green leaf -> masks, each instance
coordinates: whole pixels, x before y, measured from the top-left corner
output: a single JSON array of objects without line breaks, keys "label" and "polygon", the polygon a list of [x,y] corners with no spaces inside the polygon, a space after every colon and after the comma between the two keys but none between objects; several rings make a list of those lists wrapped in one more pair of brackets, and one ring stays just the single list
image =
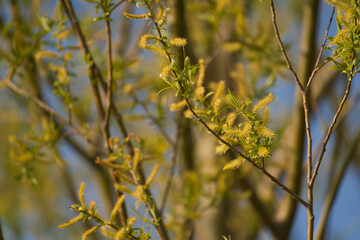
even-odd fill
[{"label": "green leaf", "polygon": [[327,61],[333,61],[333,57],[329,56],[324,59]]},{"label": "green leaf", "polygon": [[240,106],[237,100],[234,95],[231,94],[230,90],[228,90],[229,94],[226,95],[226,97],[236,108],[240,109]]},{"label": "green leaf", "polygon": [[174,87],[166,87],[158,91],[157,95],[158,95],[162,92],[168,89],[172,89]]}]

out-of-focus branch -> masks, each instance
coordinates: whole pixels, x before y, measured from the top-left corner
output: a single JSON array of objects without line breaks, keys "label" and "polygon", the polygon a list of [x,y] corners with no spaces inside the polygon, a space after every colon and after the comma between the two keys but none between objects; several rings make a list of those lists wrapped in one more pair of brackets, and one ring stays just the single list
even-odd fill
[{"label": "out-of-focus branch", "polygon": [[352,80],[353,77],[351,77],[348,81],[346,89],[343,97],[341,102],[340,103],[337,111],[332,121],[324,140],[321,152],[316,164],[314,171],[314,173],[310,182],[310,186],[312,186],[313,185],[315,180],[325,152],[326,151],[326,147],[333,129],[342,110],[350,91]]},{"label": "out-of-focus branch", "polygon": [[81,136],[94,147],[101,153],[102,151],[96,147],[95,142],[87,136],[79,129],[75,126],[71,124],[64,118],[43,101],[25,91],[25,90],[21,89],[17,86],[11,81],[12,76],[11,72],[10,75],[5,81],[7,86],[16,93],[24,97],[29,99],[46,112],[58,119],[62,123],[71,127],[75,133]]},{"label": "out-of-focus branch", "polygon": [[289,59],[285,50],[285,48],[282,41],[280,37],[280,35],[276,21],[276,15],[275,8],[273,0],[270,0],[270,5],[272,17],[272,21],[276,37],[279,44],[280,49],[288,68],[292,75],[300,90],[303,91],[305,90],[303,85],[300,81],[300,80]]},{"label": "out-of-focus branch", "polygon": [[3,234],[1,221],[0,219],[0,240],[5,240]]},{"label": "out-of-focus branch", "polygon": [[105,18],[106,40],[107,50],[106,54],[107,58],[107,83],[106,102],[106,106],[105,115],[104,119],[102,123],[105,133],[106,140],[104,143],[107,147],[110,151],[111,150],[109,146],[108,141],[110,137],[110,133],[109,129],[110,127],[111,105],[112,97],[113,93],[112,89],[113,81],[113,69],[112,50],[111,33],[110,20],[110,16],[106,17],[107,12],[106,11],[105,7],[103,5],[103,10]]},{"label": "out-of-focus branch", "polygon": [[329,61],[326,61],[322,64],[319,67],[319,63],[325,46],[329,30],[329,29],[331,25],[332,21],[335,11],[335,7],[333,7],[332,13],[330,17],[329,21],[324,38],[318,56],[313,70],[306,85],[305,91],[306,90],[307,92],[309,88],[311,83],[315,76],[315,74]]},{"label": "out-of-focus branch", "polygon": [[275,239],[287,239],[286,233],[284,232],[276,222],[273,215],[265,206],[261,200],[256,193],[256,191],[248,180],[247,178],[242,178],[238,183],[243,191],[251,191],[251,193],[249,197],[249,201],[253,207],[254,211],[256,212],[260,219],[264,224],[266,226],[270,229]]},{"label": "out-of-focus branch", "polygon": [[325,232],[329,217],[336,196],[339,189],[340,184],[344,177],[346,171],[357,150],[358,150],[358,145],[360,141],[360,130],[359,130],[351,145],[348,149],[349,149],[346,154],[343,162],[339,170],[329,185],[329,189],[327,190],[327,194],[323,203],[323,207],[321,212],[321,216],[319,218],[318,225],[315,237],[316,240],[321,240],[325,239]]},{"label": "out-of-focus branch", "polygon": [[177,157],[178,153],[178,146],[181,135],[181,128],[180,130],[178,126],[177,133],[177,135],[174,144],[172,144],[173,151],[172,154],[170,167],[167,178],[165,183],[166,185],[165,186],[164,195],[163,195],[159,210],[161,214],[164,212],[165,206],[167,202],[168,196],[169,195],[173,179],[175,170]]}]

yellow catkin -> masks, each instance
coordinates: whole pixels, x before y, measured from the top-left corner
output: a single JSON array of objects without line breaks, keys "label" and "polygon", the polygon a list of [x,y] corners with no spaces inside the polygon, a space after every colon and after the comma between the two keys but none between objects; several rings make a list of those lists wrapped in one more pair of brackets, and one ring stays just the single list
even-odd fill
[{"label": "yellow catkin", "polygon": [[214,123],[209,123],[208,125],[210,129],[214,131],[218,131],[220,128],[220,126],[218,124]]},{"label": "yellow catkin", "polygon": [[258,156],[260,157],[264,157],[268,156],[269,152],[269,149],[265,147],[259,147],[258,150]]},{"label": "yellow catkin", "polygon": [[216,147],[215,151],[217,155],[221,155],[225,153],[229,148],[228,146],[222,143]]},{"label": "yellow catkin", "polygon": [[266,106],[264,108],[264,115],[263,119],[264,125],[268,124],[270,116],[269,108]]},{"label": "yellow catkin", "polygon": [[236,119],[236,114],[232,112],[228,114],[226,118],[226,124],[230,127],[233,125]]},{"label": "yellow catkin", "polygon": [[173,38],[175,39],[171,39],[169,42],[169,45],[172,46],[182,47],[186,45],[187,44],[187,40],[184,38]]},{"label": "yellow catkin", "polygon": [[197,81],[197,87],[202,87],[203,85],[203,83],[205,75],[205,63],[203,59],[200,59],[199,62],[199,73]]},{"label": "yellow catkin", "polygon": [[155,0],[156,3],[158,7],[157,11],[156,20],[160,20],[161,16],[162,18],[164,8],[163,7],[163,6],[159,0]]},{"label": "yellow catkin", "polygon": [[244,126],[242,128],[238,133],[239,137],[243,137],[247,136],[250,132],[251,128],[251,124],[248,122],[246,122]]},{"label": "yellow catkin", "polygon": [[195,95],[198,100],[202,100],[205,92],[205,90],[203,86],[203,83],[205,75],[205,64],[203,59],[200,59],[199,62],[199,74],[197,79],[195,91]]},{"label": "yellow catkin", "polygon": [[117,213],[125,199],[125,195],[124,194],[119,198],[118,199],[115,205],[110,214],[110,221],[114,221]]},{"label": "yellow catkin", "polygon": [[84,200],[84,196],[85,182],[81,182],[80,187],[78,193],[78,197],[81,204],[81,206],[86,206],[86,204]]},{"label": "yellow catkin", "polygon": [[185,111],[184,110],[184,114],[185,118],[186,118],[190,119],[194,117],[193,113],[188,109]]},{"label": "yellow catkin", "polygon": [[154,36],[150,34],[146,34],[142,36],[141,37],[138,43],[138,44],[141,48],[145,48],[147,44],[147,41],[151,40],[155,40],[158,39]]},{"label": "yellow catkin", "polygon": [[150,50],[158,54],[163,56],[167,56],[166,52],[162,49],[154,45],[147,44],[148,41],[150,40],[154,40],[158,39],[154,36],[150,34],[146,34],[142,36],[139,41],[138,44],[141,48],[148,50]]},{"label": "yellow catkin", "polygon": [[105,236],[113,238],[115,237],[115,233],[108,229],[110,229],[109,227],[105,225],[106,226],[102,226],[101,228],[102,232]]},{"label": "yellow catkin", "polygon": [[134,225],[136,221],[136,217],[134,216],[132,216],[128,218],[127,221],[127,227],[130,227]]},{"label": "yellow catkin", "polygon": [[213,104],[211,105],[213,105],[213,109],[215,113],[219,113],[220,109],[220,107],[222,100],[223,99],[219,98],[217,100],[216,98],[214,102],[213,100]]},{"label": "yellow catkin", "polygon": [[203,101],[203,98],[205,91],[204,87],[200,86],[201,87],[196,87],[195,90],[195,92],[194,92],[197,99],[201,101],[202,99]]},{"label": "yellow catkin", "polygon": [[139,199],[140,200],[145,201],[145,197],[144,193],[143,188],[142,186],[137,186],[136,189],[135,198]]},{"label": "yellow catkin", "polygon": [[116,240],[124,239],[123,238],[126,233],[126,230],[123,228],[121,229],[116,233],[114,237],[115,237]]},{"label": "yellow catkin", "polygon": [[74,224],[79,221],[83,219],[83,216],[79,215],[77,216],[65,223],[58,225],[59,230],[60,229],[63,229],[69,226]]},{"label": "yellow catkin", "polygon": [[167,78],[169,73],[172,68],[172,65],[167,65],[164,67],[163,68],[160,74],[160,78],[164,79],[165,81]]},{"label": "yellow catkin", "polygon": [[263,126],[261,126],[257,128],[257,132],[262,136],[269,137],[274,137],[275,135],[275,133],[269,129]]},{"label": "yellow catkin", "polygon": [[135,148],[134,150],[133,163],[133,170],[136,170],[139,162],[140,160],[140,150],[139,148]]},{"label": "yellow catkin", "polygon": [[89,208],[88,206],[89,212],[90,214],[94,214],[94,211],[96,204],[94,201],[91,201],[89,204]]},{"label": "yellow catkin", "polygon": [[266,97],[261,100],[254,106],[253,110],[255,113],[262,109],[263,108],[270,103],[273,99],[273,94],[270,92]]},{"label": "yellow catkin", "polygon": [[137,198],[137,194],[134,192],[130,190],[124,186],[117,183],[114,184],[114,185],[116,189],[120,190],[118,191],[124,192],[134,197],[135,198]]},{"label": "yellow catkin", "polygon": [[84,240],[88,237],[86,236],[88,236],[94,232],[99,228],[102,226],[100,225],[96,225],[98,226],[95,226],[91,228],[82,234],[82,235],[81,239]]},{"label": "yellow catkin", "polygon": [[146,180],[146,183],[144,184],[148,185],[152,182],[155,177],[156,174],[159,168],[159,166],[160,165],[156,164],[153,169],[149,176]]},{"label": "yellow catkin", "polygon": [[170,8],[166,8],[163,12],[163,13],[161,17],[162,18],[158,20],[158,26],[161,27],[165,24],[166,19],[170,11]]},{"label": "yellow catkin", "polygon": [[177,103],[172,103],[170,106],[170,111],[174,112],[179,110],[187,105],[187,103],[185,99]]},{"label": "yellow catkin", "polygon": [[217,87],[217,90],[214,95],[212,99],[211,104],[215,113],[218,113],[220,109],[220,105],[222,101],[221,97],[222,97],[224,93],[225,83],[224,81],[220,81]]},{"label": "yellow catkin", "polygon": [[162,56],[166,56],[165,57],[167,56],[166,52],[162,49],[154,45],[145,45],[147,46],[143,49],[146,49],[154,52]]},{"label": "yellow catkin", "polygon": [[125,12],[123,12],[123,15],[128,18],[131,19],[146,19],[150,16],[147,14],[141,14],[137,15]]},{"label": "yellow catkin", "polygon": [[244,161],[244,159],[242,158],[238,158],[236,159],[231,161],[225,164],[224,169],[223,167],[224,172],[225,170],[236,169],[240,167]]}]

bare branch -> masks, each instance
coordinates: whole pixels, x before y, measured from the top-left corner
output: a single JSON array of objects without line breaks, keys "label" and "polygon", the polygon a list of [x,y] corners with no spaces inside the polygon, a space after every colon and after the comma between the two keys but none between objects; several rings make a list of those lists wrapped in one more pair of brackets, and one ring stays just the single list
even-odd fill
[{"label": "bare branch", "polygon": [[275,9],[274,5],[273,0],[270,0],[271,11],[272,17],[272,21],[276,37],[281,51],[288,68],[292,74],[294,79],[296,82],[301,91],[304,92],[304,87],[300,81],[298,76],[296,72],[293,68],[285,50],[283,43],[281,39],[276,21],[276,16]]},{"label": "bare branch", "polygon": [[178,154],[178,144],[180,139],[181,133],[179,128],[178,126],[177,132],[177,136],[175,141],[173,145],[172,143],[173,150],[172,155],[170,168],[168,174],[166,181],[166,185],[165,188],[164,193],[160,207],[160,213],[163,213],[164,211],[168,196],[169,195],[175,170],[177,156]]},{"label": "bare branch", "polygon": [[324,236],[326,227],[330,213],[332,207],[340,185],[351,161],[356,153],[360,139],[360,132],[359,130],[349,149],[349,150],[345,156],[344,160],[338,172],[335,176],[332,176],[332,180],[330,184],[324,201],[322,205],[323,207],[321,212],[321,216],[319,218],[315,239],[319,240],[324,239]]},{"label": "bare branch", "polygon": [[120,1],[113,6],[112,7],[110,10],[110,13],[114,11],[118,6],[127,1],[128,0],[122,0]]},{"label": "bare branch", "polygon": [[353,76],[352,75],[348,81],[346,89],[344,95],[336,113],[332,121],[324,140],[323,143],[321,152],[316,164],[312,178],[309,184],[311,186],[313,186],[315,180],[325,152],[326,151],[326,147],[333,129],[342,110],[350,91],[352,80]]},{"label": "bare branch", "polygon": [[311,83],[314,78],[315,74],[328,62],[327,60],[322,64],[319,67],[319,64],[326,42],[330,26],[331,26],[332,21],[335,11],[335,7],[333,7],[332,13],[330,17],[329,21],[324,38],[322,45],[320,49],[320,51],[316,61],[315,66],[310,77],[309,78],[308,82],[306,86],[305,90],[306,92],[309,88]]},{"label": "bare branch", "polygon": [[109,15],[106,19],[106,11],[104,6],[102,5],[103,10],[105,19],[106,37],[107,53],[106,51],[107,61],[107,85],[106,100],[106,104],[105,117],[102,124],[105,132],[106,138],[105,144],[108,145],[107,143],[110,136],[109,128],[112,103],[111,105],[112,99],[112,95],[113,95],[112,91],[113,79],[113,69],[112,52],[111,33],[111,29]]}]

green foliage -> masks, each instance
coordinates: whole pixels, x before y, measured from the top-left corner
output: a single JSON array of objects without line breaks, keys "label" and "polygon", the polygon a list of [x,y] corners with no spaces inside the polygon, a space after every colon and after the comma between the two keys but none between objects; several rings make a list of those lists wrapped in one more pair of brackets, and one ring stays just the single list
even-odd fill
[{"label": "green foliage", "polygon": [[360,9],[359,5],[360,3],[355,0],[352,1],[327,1],[329,4],[334,5],[337,9],[337,14],[336,18],[338,29],[337,35],[334,37],[328,37],[329,42],[330,40],[328,49],[332,50],[334,54],[330,57],[328,57],[328,60],[332,61],[335,65],[330,68],[341,70],[342,73],[346,73],[349,79],[359,72],[359,64],[360,60],[359,56],[360,50],[360,29],[359,25],[360,17]]},{"label": "green foliage", "polygon": [[93,220],[97,223],[95,226],[89,229],[82,234],[82,240],[84,240],[90,235],[96,231],[96,230],[101,229],[103,234],[109,238],[118,240],[123,239],[141,239],[143,240],[150,239],[150,235],[145,233],[142,228],[134,228],[133,226],[136,220],[136,217],[129,217],[127,221],[126,226],[121,227],[116,224],[115,218],[119,210],[125,199],[125,195],[119,198],[111,212],[110,216],[110,220],[105,220],[98,212],[98,208],[95,203],[96,202],[91,201],[88,206],[85,202],[84,197],[85,184],[86,183],[82,182],[78,194],[80,204],[74,204],[69,208],[79,214],[67,222],[62,224],[57,227],[63,229],[68,227],[82,220],[83,221]]}]

